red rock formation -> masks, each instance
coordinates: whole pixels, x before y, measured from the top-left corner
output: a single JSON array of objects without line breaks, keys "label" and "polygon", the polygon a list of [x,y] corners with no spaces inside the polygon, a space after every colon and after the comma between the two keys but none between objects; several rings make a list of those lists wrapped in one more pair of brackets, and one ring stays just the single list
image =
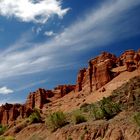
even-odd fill
[{"label": "red rock formation", "polygon": [[124,52],[119,58],[119,59],[123,64],[124,65],[126,66],[127,71],[129,71],[130,72],[139,67],[140,63],[140,51],[139,49],[136,53],[134,50],[128,50]]},{"label": "red rock formation", "polygon": [[79,74],[78,75],[76,87],[76,91],[81,91],[85,86],[89,88],[89,92],[90,90],[91,92],[98,89],[107,83],[113,78],[112,74],[110,70],[115,66],[116,66],[116,60],[117,60],[116,56],[106,52],[103,52],[102,54],[93,59],[89,61],[89,65],[87,69],[80,70]]},{"label": "red rock formation", "polygon": [[64,96],[70,92],[74,90],[75,90],[75,85],[58,85],[58,86],[54,88],[53,93],[54,91],[54,97],[56,92],[59,96],[59,97],[63,97]]},{"label": "red rock formation", "polygon": [[76,84],[77,82],[76,87],[76,89],[74,89],[78,92],[82,90],[83,84],[83,80],[85,76],[86,72],[86,68],[82,69],[81,69],[78,74],[77,80]]},{"label": "red rock formation", "polygon": [[6,104],[1,106],[0,109],[0,124],[1,124],[5,125],[10,124],[16,120],[17,118],[21,118],[28,117],[32,112],[32,110],[28,108],[27,109],[24,105],[16,104],[10,104],[6,103]]},{"label": "red rock formation", "polygon": [[26,105],[27,107],[32,109],[36,107],[37,108],[41,108],[44,106],[42,105],[46,103],[46,98],[49,96],[46,97],[47,94],[45,93],[47,93],[45,89],[41,89],[41,88],[36,91],[37,92],[30,93],[28,97],[27,98]]},{"label": "red rock formation", "polygon": [[54,96],[56,97],[57,95],[57,98],[54,99],[56,99],[64,96],[70,92],[75,89],[75,85],[60,85],[57,87],[53,89],[55,90],[49,90],[41,89],[41,88],[36,91],[37,92],[30,93],[28,97],[27,96],[26,107],[33,109],[34,108],[39,108],[41,109],[45,103],[49,102],[49,100],[47,99],[54,97]]}]

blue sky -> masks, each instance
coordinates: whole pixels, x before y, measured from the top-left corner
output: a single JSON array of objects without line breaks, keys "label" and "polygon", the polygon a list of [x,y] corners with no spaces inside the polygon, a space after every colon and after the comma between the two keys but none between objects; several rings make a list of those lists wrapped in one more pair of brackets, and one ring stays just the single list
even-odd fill
[{"label": "blue sky", "polygon": [[108,51],[117,55],[120,55],[125,49],[133,49],[137,50],[140,46],[140,0],[101,0],[103,1],[95,0],[23,0],[4,0],[0,2],[0,74],[0,104],[8,102],[12,103],[19,102],[23,103],[25,100],[28,93],[33,91],[40,87],[47,89],[51,89],[59,84],[74,84],[76,80],[76,76],[79,69],[86,66],[89,59],[97,55],[103,51]]}]

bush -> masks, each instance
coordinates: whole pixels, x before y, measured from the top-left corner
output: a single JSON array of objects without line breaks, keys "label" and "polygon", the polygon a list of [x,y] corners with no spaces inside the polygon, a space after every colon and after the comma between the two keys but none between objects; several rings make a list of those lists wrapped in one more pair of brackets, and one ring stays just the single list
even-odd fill
[{"label": "bush", "polygon": [[66,125],[67,121],[66,123],[66,117],[64,113],[60,111],[56,111],[58,112],[55,112],[49,115],[46,120],[46,125],[52,130],[50,131],[54,131],[58,129],[59,128],[64,127],[62,126]]},{"label": "bush", "polygon": [[74,140],[70,137],[69,136],[67,140]]},{"label": "bush", "polygon": [[32,123],[36,123],[41,122],[41,118],[40,111],[38,109],[34,109],[34,111],[29,117],[29,122]]},{"label": "bush", "polygon": [[100,106],[105,118],[108,119],[112,118],[114,116],[119,112],[120,112],[120,108],[118,104],[117,103],[113,103],[109,98],[103,98],[103,100],[101,100],[101,106]]},{"label": "bush", "polygon": [[15,138],[11,136],[8,136],[4,139],[7,140],[15,140]]},{"label": "bush", "polygon": [[0,124],[0,135],[1,135],[6,131],[7,127]]},{"label": "bush", "polygon": [[96,120],[103,119],[104,117],[103,111],[102,111],[101,107],[95,104],[92,104],[91,108],[91,112],[92,112],[95,119]]},{"label": "bush", "polygon": [[95,104],[94,105],[93,103],[91,108],[93,109],[91,109],[95,119],[97,120],[98,119],[102,119],[106,118],[104,119],[109,119],[116,115],[119,111],[120,113],[120,108],[118,104],[113,102],[108,98],[103,98],[102,100]]},{"label": "bush", "polygon": [[85,117],[83,116],[85,115],[81,115],[83,114],[79,111],[75,111],[77,112],[74,112],[73,116],[74,122],[75,124],[79,124],[87,121]]},{"label": "bush", "polygon": [[89,112],[90,108],[91,105],[86,103],[85,103],[80,106],[80,110],[84,112]]},{"label": "bush", "polygon": [[139,112],[135,114],[133,118],[134,118],[135,123],[140,127],[140,112]]},{"label": "bush", "polygon": [[15,138],[11,136],[7,136],[7,137],[2,136],[1,135],[0,140],[15,140]]},{"label": "bush", "polygon": [[4,140],[6,139],[2,136],[0,136],[0,140]]}]

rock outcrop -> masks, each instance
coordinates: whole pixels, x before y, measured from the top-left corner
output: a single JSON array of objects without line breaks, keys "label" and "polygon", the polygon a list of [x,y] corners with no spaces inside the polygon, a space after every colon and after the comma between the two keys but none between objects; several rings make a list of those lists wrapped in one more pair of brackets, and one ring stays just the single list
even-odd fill
[{"label": "rock outcrop", "polygon": [[126,70],[130,72],[134,70],[140,66],[140,50],[137,51],[137,52],[133,50],[126,50],[121,56],[117,58],[115,55],[105,52],[104,52],[100,55],[95,58],[90,60],[89,63],[88,68],[81,69],[78,74],[77,78],[76,87],[76,92],[79,92],[85,89],[90,92],[97,90],[103,86],[107,83],[112,80],[112,78],[116,77],[118,74],[119,73],[114,73],[112,72],[112,68],[120,66],[126,66]]},{"label": "rock outcrop", "polygon": [[56,99],[60,98],[64,96],[70,92],[75,89],[75,85],[60,85],[56,87],[52,90],[48,90],[42,89],[41,88],[36,91],[37,92],[30,93],[28,97],[27,98],[26,105],[25,103],[26,107],[33,109],[33,108],[37,108],[41,109],[43,106],[45,104],[49,102],[50,102],[50,101],[53,96],[53,100],[54,98]]},{"label": "rock outcrop", "polygon": [[78,75],[76,87],[76,91],[78,92],[81,91],[85,86],[87,89],[87,86],[90,92],[91,92],[100,88],[111,80],[114,76],[112,72],[111,71],[112,68],[116,66],[116,60],[117,60],[116,56],[106,52],[103,52],[102,54],[95,58],[90,60],[89,63],[89,65],[87,69],[84,69],[80,70]]},{"label": "rock outcrop", "polygon": [[139,67],[140,61],[140,51],[139,49],[136,53],[134,50],[128,50],[124,52],[118,59],[119,59],[118,63],[122,63],[121,64],[126,66],[127,71],[129,71],[130,72]]},{"label": "rock outcrop", "polygon": [[47,101],[47,97],[46,99],[47,93],[48,92],[44,89],[40,89],[42,88],[39,89],[35,92],[29,94],[28,98],[27,96],[26,106],[33,109],[33,108],[37,107],[35,108],[42,108],[43,104],[45,104]]},{"label": "rock outcrop", "polygon": [[1,106],[0,109],[0,124],[7,125],[7,124],[11,124],[18,118],[24,118],[29,116],[32,112],[32,111],[31,109],[26,107],[26,106],[19,104],[10,104],[6,103],[6,104]]}]

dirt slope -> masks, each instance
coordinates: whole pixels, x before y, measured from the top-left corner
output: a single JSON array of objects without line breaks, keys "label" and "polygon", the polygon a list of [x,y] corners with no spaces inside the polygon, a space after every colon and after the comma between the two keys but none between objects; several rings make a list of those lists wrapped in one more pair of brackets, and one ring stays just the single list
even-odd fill
[{"label": "dirt slope", "polygon": [[92,103],[102,99],[103,97],[107,97],[111,95],[111,92],[123,84],[129,81],[129,79],[130,79],[136,76],[140,75],[140,70],[136,70],[132,72],[130,72],[126,71],[126,69],[124,65],[123,67],[119,67],[115,69],[112,71],[121,72],[118,76],[113,79],[108,83],[104,86],[105,90],[104,92],[99,92],[103,89],[102,88],[94,92],[90,93],[85,90],[79,93],[76,93],[72,92],[62,98],[55,101],[46,105],[43,109],[43,110],[45,114],[46,110],[52,111],[61,110],[66,112],[71,111],[75,109],[80,107],[83,103]]}]

